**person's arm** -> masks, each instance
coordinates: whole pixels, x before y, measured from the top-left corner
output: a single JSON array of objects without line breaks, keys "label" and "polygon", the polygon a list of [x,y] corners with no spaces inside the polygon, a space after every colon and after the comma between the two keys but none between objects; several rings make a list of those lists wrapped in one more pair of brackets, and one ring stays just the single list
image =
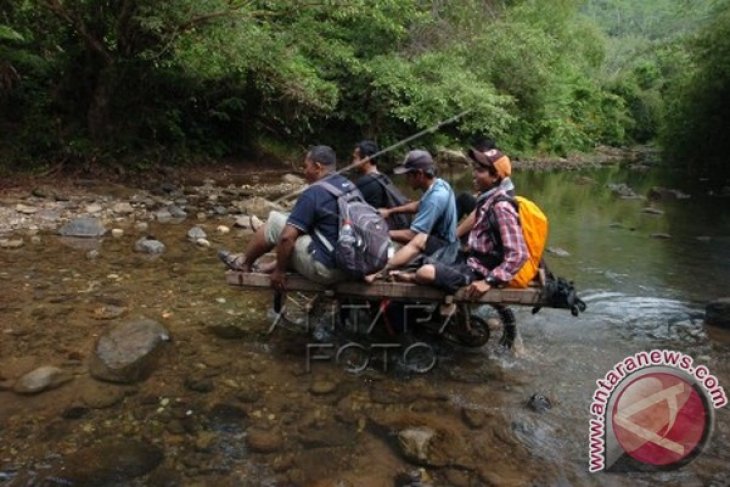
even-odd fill
[{"label": "person's arm", "polygon": [[276,248],[276,265],[275,269],[270,276],[270,286],[279,291],[284,291],[286,288],[286,270],[297,240],[301,234],[301,230],[294,226],[287,224],[280,235]]},{"label": "person's arm", "polygon": [[474,210],[466,217],[462,221],[457,228],[457,238],[460,239],[471,231],[474,225],[476,218],[476,210]]},{"label": "person's arm", "polygon": [[393,230],[389,231],[389,235],[392,240],[404,244],[409,242],[418,234],[409,228],[410,229]]},{"label": "person's arm", "polygon": [[391,214],[398,213],[405,213],[412,214],[418,212],[419,208],[420,201],[413,201],[397,207],[389,208],[380,208],[379,211],[383,218],[388,218]]}]

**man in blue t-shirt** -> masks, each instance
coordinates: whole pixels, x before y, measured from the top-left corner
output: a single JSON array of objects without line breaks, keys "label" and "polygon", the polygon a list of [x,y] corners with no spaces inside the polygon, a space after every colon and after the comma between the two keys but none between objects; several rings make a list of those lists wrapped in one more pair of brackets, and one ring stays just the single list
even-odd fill
[{"label": "man in blue t-shirt", "polygon": [[[284,291],[286,270],[293,269],[308,279],[323,284],[330,284],[346,279],[346,275],[336,267],[333,252],[327,249],[335,245],[338,238],[339,226],[339,211],[336,198],[322,186],[314,183],[324,180],[346,193],[359,190],[348,180],[336,172],[336,155],[329,146],[315,146],[307,153],[304,163],[304,177],[310,184],[299,197],[290,215],[272,210],[265,225],[258,230],[249,244],[244,255],[236,256],[224,252],[220,253],[221,259],[232,269],[250,272],[257,259],[275,247],[277,255],[276,263],[272,268],[259,270],[271,272],[270,280],[273,288]],[[330,245],[323,243],[325,239]]]},{"label": "man in blue t-shirt", "polygon": [[[394,169],[394,174],[405,174],[408,184],[414,189],[418,189],[424,192],[420,200],[393,208],[380,210],[383,217],[387,218],[394,213],[417,213],[409,228],[400,230],[390,230],[390,236],[392,240],[403,245],[389,261],[383,272],[387,273],[391,269],[404,266],[419,254],[430,255],[444,247],[453,245],[454,249],[458,249],[456,236],[457,218],[454,192],[448,183],[435,175],[435,166],[431,156],[426,150],[413,150],[407,154],[403,164]],[[377,276],[372,275],[365,280],[372,282]]]}]

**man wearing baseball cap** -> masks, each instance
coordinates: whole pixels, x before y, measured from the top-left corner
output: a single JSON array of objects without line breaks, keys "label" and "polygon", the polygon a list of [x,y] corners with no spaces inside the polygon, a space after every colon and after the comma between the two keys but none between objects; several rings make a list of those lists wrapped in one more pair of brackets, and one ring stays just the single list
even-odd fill
[{"label": "man wearing baseball cap", "polygon": [[[510,159],[495,147],[494,143],[491,139],[485,138],[478,138],[473,147],[468,150],[467,153],[473,164],[484,166],[485,165],[493,165],[500,180],[500,188],[504,190],[509,197],[515,197],[515,187],[511,179],[511,174],[512,168]],[[467,217],[460,222],[457,228],[457,235],[460,240],[471,231],[475,221],[476,214],[473,209]]]},{"label": "man wearing baseball cap", "polygon": [[[438,250],[457,242],[456,235],[457,216],[454,193],[450,185],[443,179],[437,178],[433,158],[429,152],[420,149],[409,151],[402,164],[393,169],[394,174],[405,175],[407,183],[414,189],[424,191],[420,200],[389,209],[380,209],[383,218],[387,218],[394,213],[417,213],[408,229],[390,231],[391,240],[404,245],[389,261],[383,272],[408,264],[412,259],[420,254],[431,255]],[[367,280],[371,282],[377,276],[369,276]]]},{"label": "man wearing baseball cap", "polygon": [[[468,297],[477,298],[487,292],[490,288],[505,285],[516,275],[528,257],[528,250],[521,229],[518,214],[502,184],[505,172],[504,165],[500,168],[494,163],[503,159],[496,154],[488,155],[482,152],[471,153],[473,161],[473,173],[475,184],[480,193],[477,202],[474,222],[469,232],[467,249],[466,253],[460,253],[455,262],[446,262],[434,261],[422,266],[414,273],[399,275],[400,280],[422,284],[430,284],[452,293],[462,287],[467,287],[466,293]],[[507,347],[512,347],[516,334],[516,324],[513,313],[507,307],[497,307],[505,326],[501,343]],[[494,221],[488,216],[491,210],[494,214]]]}]

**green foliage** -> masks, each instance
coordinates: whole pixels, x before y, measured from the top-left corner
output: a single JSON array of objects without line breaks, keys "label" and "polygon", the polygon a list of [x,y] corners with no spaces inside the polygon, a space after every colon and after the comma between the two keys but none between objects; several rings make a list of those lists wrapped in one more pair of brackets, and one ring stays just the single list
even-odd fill
[{"label": "green foliage", "polygon": [[[680,79],[673,56],[683,56],[680,47],[665,48],[662,40],[682,31],[674,21],[682,6],[673,0],[592,0],[520,1],[472,0],[424,2],[420,0],[192,0],[99,2],[91,0],[0,0],[0,150],[28,160],[61,159],[70,163],[98,163],[144,153],[147,161],[173,160],[202,154],[213,158],[281,153],[280,146],[303,147],[315,142],[329,143],[346,152],[363,135],[387,145],[466,111],[463,117],[416,142],[423,146],[462,144],[472,133],[490,133],[507,150],[518,155],[535,151],[564,154],[574,150],[590,150],[596,143],[620,144],[653,139],[664,118],[667,79]],[[690,23],[698,24],[711,0],[700,0]]]},{"label": "green foliage", "polygon": [[724,177],[730,176],[730,167],[727,163],[727,155],[730,150],[730,67],[730,1],[719,2],[717,13],[712,23],[699,33],[690,45],[689,59],[685,61],[683,75],[675,78],[669,89],[668,121],[662,137],[666,157],[693,173],[705,173],[711,175],[714,183],[721,184]]}]

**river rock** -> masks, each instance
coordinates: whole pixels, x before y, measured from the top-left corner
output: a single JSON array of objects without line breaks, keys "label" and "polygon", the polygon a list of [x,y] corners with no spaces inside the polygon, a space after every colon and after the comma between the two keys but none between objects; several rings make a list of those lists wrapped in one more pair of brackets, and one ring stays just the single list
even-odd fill
[{"label": "river rock", "polygon": [[328,422],[324,424],[318,422],[303,426],[298,427],[298,441],[305,449],[309,450],[313,448],[332,448],[345,446],[353,443],[355,436],[355,425],[350,425],[338,423]]},{"label": "river rock", "polygon": [[431,441],[436,433],[433,429],[426,427],[415,427],[399,431],[397,437],[401,451],[406,458],[419,464],[426,464],[434,466],[445,466],[440,464],[436,465],[429,461],[429,451],[431,448]]},{"label": "river rock", "polygon": [[105,208],[102,206],[98,203],[94,202],[87,205],[86,206],[86,213],[101,213],[101,211]]},{"label": "river rock", "polygon": [[126,215],[130,214],[134,212],[134,208],[132,206],[129,202],[119,202],[114,205],[112,209],[116,213],[122,215]]},{"label": "river rock", "polygon": [[577,176],[575,180],[576,184],[583,185],[592,185],[596,184],[596,182],[593,178],[585,176]]},{"label": "river rock", "polygon": [[216,229],[217,233],[224,235],[230,233],[230,228],[227,226],[223,225],[219,225]]},{"label": "river rock", "polygon": [[326,380],[314,380],[309,389],[310,393],[314,395],[324,395],[329,394],[333,392],[337,389],[337,384],[334,382]]},{"label": "river rock", "polygon": [[81,401],[90,408],[95,409],[103,409],[111,407],[122,401],[125,396],[123,389],[111,385],[98,383],[92,379],[87,379],[82,382],[80,394]]},{"label": "river rock", "polygon": [[655,200],[662,200],[685,199],[689,199],[690,195],[676,189],[670,189],[662,187],[652,187],[648,193],[648,198]]},{"label": "river rock", "polygon": [[172,214],[166,209],[162,209],[153,213],[154,217],[161,223],[165,223],[169,222],[172,218]]},{"label": "river rock", "polygon": [[446,414],[422,414],[393,411],[374,411],[367,416],[374,431],[380,433],[387,438],[392,438],[393,433],[396,433],[400,450],[405,458],[417,464],[426,466],[437,467],[451,466],[472,469],[476,468],[476,454],[468,434],[468,430],[461,421]]},{"label": "river rock", "polygon": [[175,205],[172,205],[168,207],[168,211],[172,217],[172,218],[179,219],[185,219],[187,216],[187,212],[186,212],[181,208],[180,207]]},{"label": "river rock", "polygon": [[479,429],[483,427],[487,419],[486,414],[482,411],[475,409],[464,407],[461,411],[462,419],[467,426],[471,429]]},{"label": "river rock", "polygon": [[248,334],[247,330],[232,322],[213,325],[207,327],[207,331],[220,338],[225,339],[238,339],[245,338]]},{"label": "river rock", "polygon": [[101,320],[108,320],[117,318],[121,316],[126,312],[126,308],[121,306],[111,305],[103,305],[98,307],[93,310],[92,315],[94,319]]},{"label": "river rock", "polygon": [[547,252],[553,255],[560,257],[570,257],[571,254],[567,251],[566,250],[559,247],[547,247]]},{"label": "river rock", "polygon": [[44,221],[49,222],[56,222],[60,219],[62,214],[62,210],[58,208],[44,208],[40,209],[36,215],[36,217]]},{"label": "river rock", "polygon": [[14,389],[15,392],[21,394],[33,394],[56,388],[72,379],[72,376],[67,372],[57,367],[51,366],[42,366],[24,375],[15,382]]},{"label": "river rock", "polygon": [[527,407],[532,410],[539,413],[543,413],[552,408],[552,403],[550,399],[546,396],[539,393],[535,393],[528,399],[527,403]]},{"label": "river rock", "polygon": [[164,244],[151,236],[147,236],[140,239],[136,242],[134,247],[135,251],[144,253],[153,254],[160,254],[164,252],[166,248]]},{"label": "river rock", "polygon": [[644,207],[646,208],[642,208],[641,212],[646,214],[657,215],[663,215],[664,211],[660,209],[652,207]]},{"label": "river rock", "polygon": [[240,202],[236,205],[239,209],[239,210],[248,215],[254,215],[260,217],[267,217],[270,211],[277,209],[275,204],[261,197],[256,196]]},{"label": "river rock", "polygon": [[284,443],[281,435],[274,431],[269,431],[252,428],[248,429],[246,439],[246,444],[252,452],[261,453],[273,453],[278,451],[282,448]]},{"label": "river rock", "polygon": [[631,188],[627,184],[623,183],[619,183],[615,184],[609,183],[607,186],[610,191],[616,195],[624,199],[637,199],[641,197]]},{"label": "river rock", "polygon": [[68,237],[95,238],[103,236],[106,232],[106,230],[99,220],[95,218],[76,218],[71,221],[59,229],[58,233],[63,236]]},{"label": "river rock", "polygon": [[17,204],[15,208],[17,212],[24,214],[33,214],[37,212],[39,210],[35,207],[22,204]]},{"label": "river rock", "polygon": [[201,239],[206,239],[207,235],[205,231],[199,226],[194,226],[187,232],[187,236],[190,241],[196,242]]},{"label": "river rock", "polygon": [[706,307],[705,321],[707,324],[730,329],[730,297],[721,298],[709,303]]},{"label": "river rock", "polygon": [[24,243],[23,239],[0,239],[0,248],[9,249],[16,249],[21,247],[25,244]]},{"label": "river rock", "polygon": [[667,233],[663,233],[657,232],[658,233],[653,233],[649,236],[654,239],[658,239],[662,240],[671,239],[671,235]]},{"label": "river rock", "polygon": [[204,393],[212,392],[215,388],[213,380],[206,376],[201,374],[194,374],[187,377],[184,382],[185,387],[189,390],[197,392]]},{"label": "river rock", "polygon": [[[141,476],[151,471],[163,461],[163,452],[158,447],[137,440],[125,439],[121,440],[111,439],[73,453],[64,459],[61,466],[49,472],[46,478],[54,485],[102,486],[121,485],[130,485],[131,479]],[[50,484],[41,483],[41,485],[52,485]]]},{"label": "river rock", "polygon": [[245,215],[237,217],[235,222],[235,226],[246,229],[256,230],[264,224],[257,216],[253,215]]},{"label": "river rock", "polygon": [[97,341],[89,366],[90,373],[95,378],[112,382],[131,383],[141,380],[148,376],[155,364],[162,344],[170,339],[168,331],[160,324],[150,319],[142,317],[114,325],[107,330]]},{"label": "river rock", "polygon": [[292,174],[285,174],[282,178],[282,182],[287,184],[296,185],[302,185],[306,184],[306,181],[302,177]]},{"label": "river rock", "polygon": [[111,233],[114,238],[120,238],[123,236],[124,232],[124,230],[120,228],[115,228],[113,229],[112,229]]}]

